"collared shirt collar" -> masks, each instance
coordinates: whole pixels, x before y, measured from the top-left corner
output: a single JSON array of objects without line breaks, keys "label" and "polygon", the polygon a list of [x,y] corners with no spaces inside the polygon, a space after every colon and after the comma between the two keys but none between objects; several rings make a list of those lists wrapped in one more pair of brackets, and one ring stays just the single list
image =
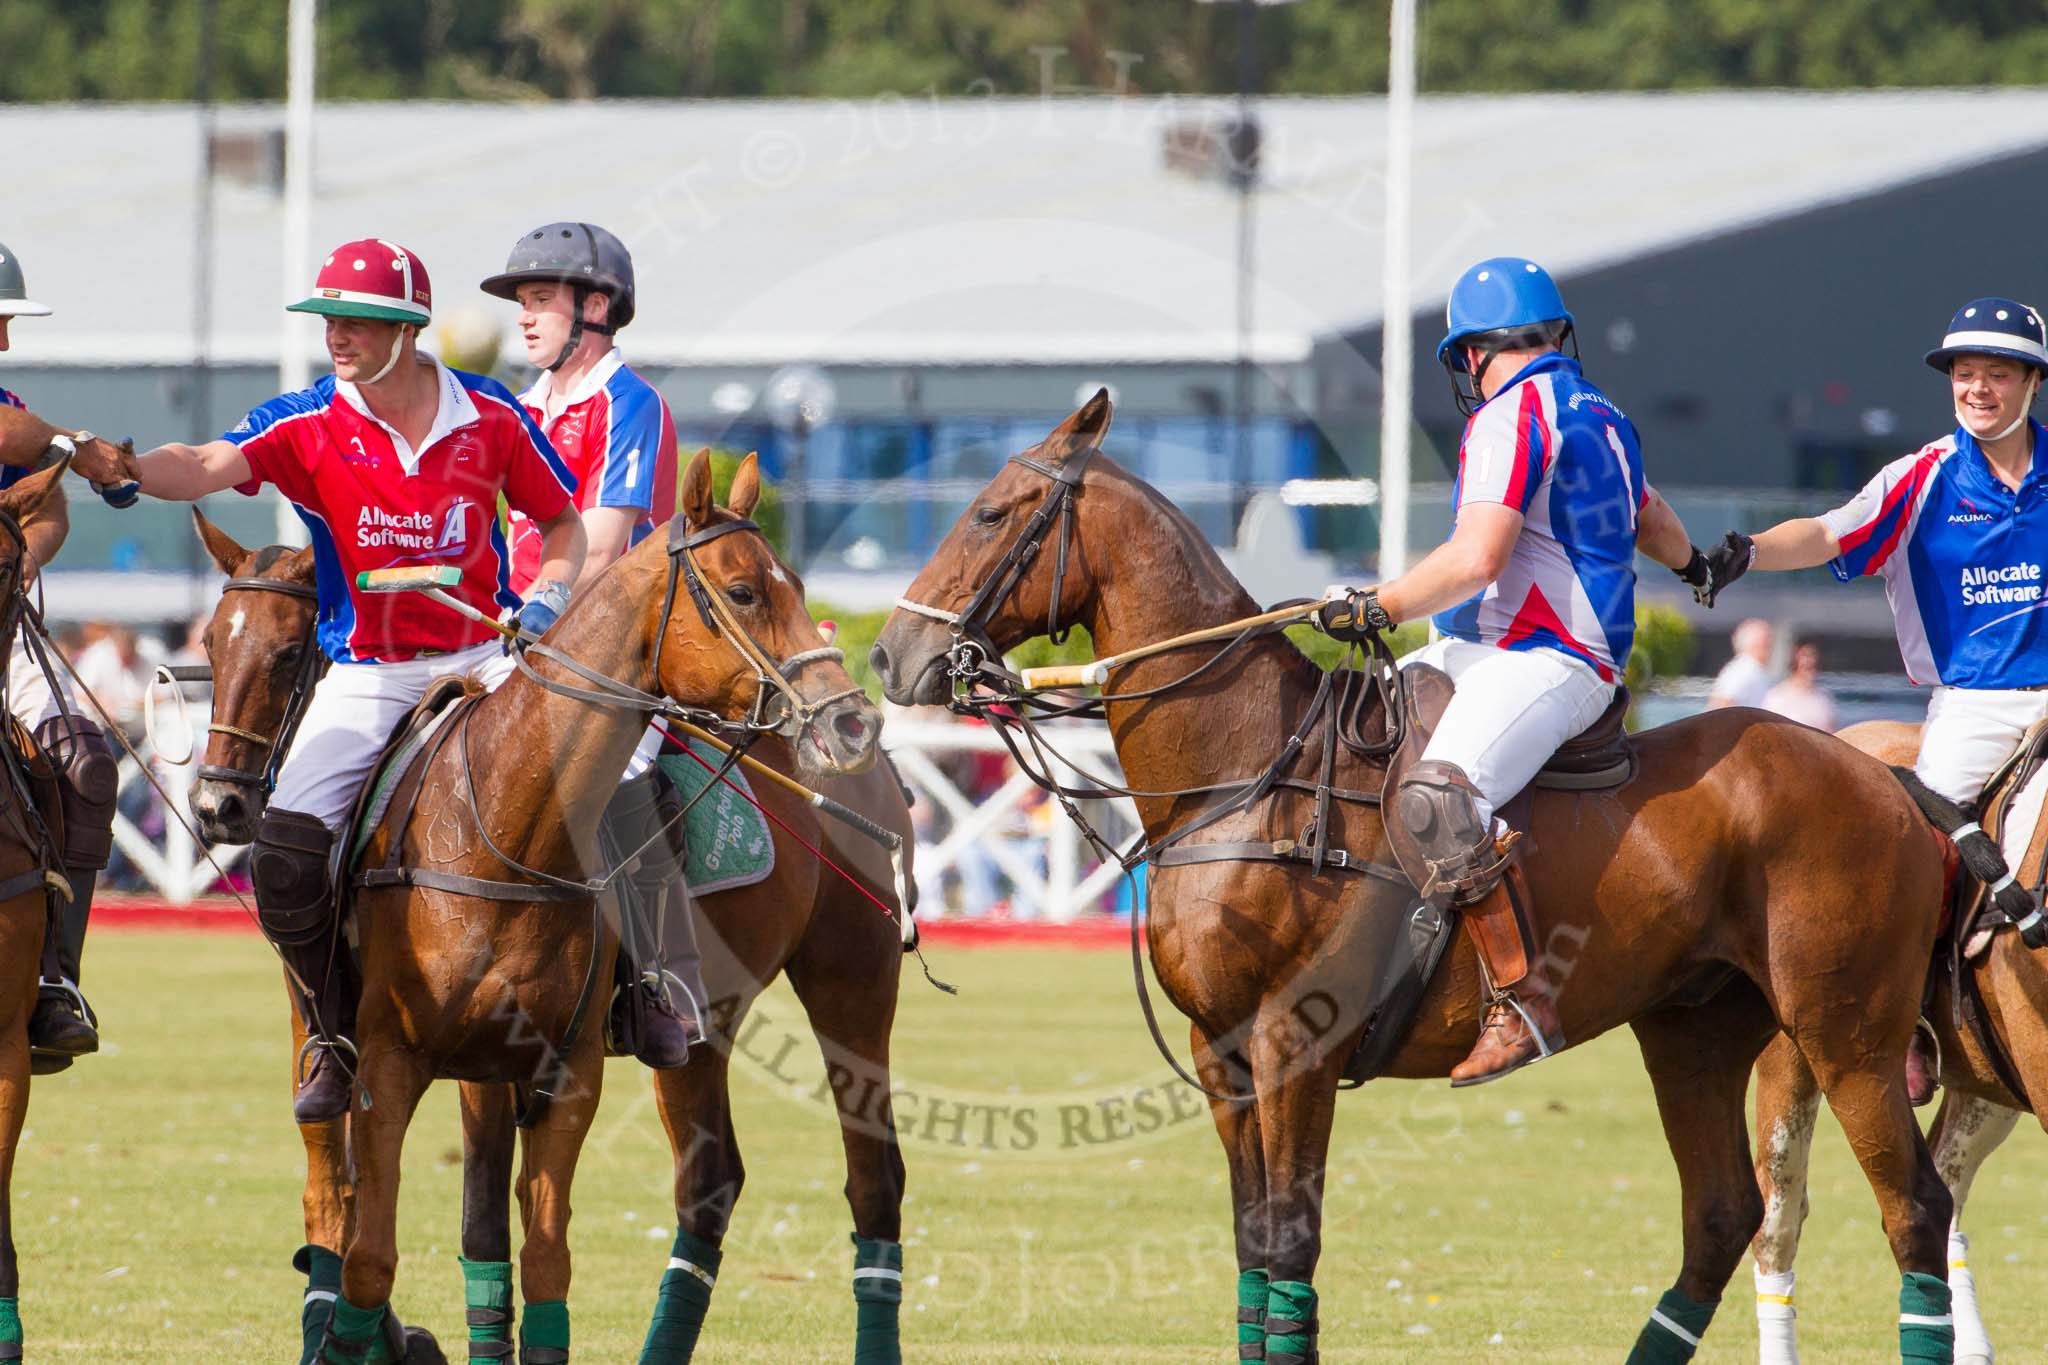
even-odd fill
[{"label": "collared shirt collar", "polygon": [[371,412],[357,385],[349,381],[336,380],[335,393],[389,436],[403,468],[408,475],[416,474],[423,455],[442,439],[457,429],[479,422],[480,414],[467,390],[437,357],[422,350],[420,356],[435,368],[439,398],[435,419],[421,447],[414,451],[402,435]]},{"label": "collared shirt collar", "polygon": [[1490,403],[1524,380],[1541,373],[1563,371],[1576,375],[1582,373],[1580,361],[1562,352],[1553,351],[1539,356],[1526,364],[1519,370],[1485,402]]},{"label": "collared shirt collar", "polygon": [[[562,404],[563,411],[586,401],[608,382],[624,363],[621,351],[615,345],[581,379]],[[542,371],[539,377],[522,398],[525,403],[546,413],[556,377],[554,372]]]},{"label": "collared shirt collar", "polygon": [[[1972,480],[2007,497],[2014,496],[2015,490],[2008,488],[1992,469],[1989,460],[1973,435],[1959,424],[1955,431],[1956,445]],[[2029,418],[2029,428],[2032,434],[2032,457],[2028,471],[2022,478],[2021,490],[2048,480],[2048,431],[2039,420]]]}]

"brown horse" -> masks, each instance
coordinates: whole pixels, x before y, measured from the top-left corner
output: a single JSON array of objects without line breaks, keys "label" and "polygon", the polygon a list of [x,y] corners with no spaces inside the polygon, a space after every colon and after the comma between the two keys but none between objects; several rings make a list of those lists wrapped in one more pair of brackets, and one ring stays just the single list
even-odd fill
[{"label": "brown horse", "polygon": [[[889,1106],[889,1042],[902,952],[897,927],[869,897],[894,905],[890,860],[874,842],[819,819],[810,805],[774,784],[756,780],[755,795],[774,817],[775,866],[764,882],[697,898],[700,919],[715,1046],[682,1070],[654,1073],[657,1102],[676,1154],[678,1234],[675,1256],[706,1272],[702,1278],[674,1268],[664,1277],[647,1359],[687,1360],[702,1320],[725,1229],[744,1176],[729,1116],[728,1056],[750,1004],[777,972],[787,970],[831,1065],[848,1163],[847,1191],[856,1235],[856,1293],[865,1332],[895,1342],[896,1281],[858,1272],[875,1266],[900,1270],[900,1209],[904,1178]],[[299,652],[312,626],[313,601],[260,583],[311,583],[310,552],[244,549],[200,518],[201,537],[231,580],[208,633],[216,685],[213,735],[193,802],[211,839],[249,839],[267,794],[261,779],[305,673]],[[462,1100],[466,1160],[461,1254],[473,1279],[510,1272],[508,1189],[514,1158],[513,1106],[507,1086],[464,1084]],[[340,1246],[346,1235],[347,1183],[339,1123],[308,1127],[308,1250]],[[820,789],[909,840],[909,811],[891,770],[885,763],[858,775],[826,779]],[[749,753],[786,773],[796,769],[789,744],[772,735],[758,740]],[[759,489],[749,467],[735,483],[730,510],[748,516]],[[866,894],[820,866],[804,845],[818,846],[859,881]],[[304,1030],[292,1010],[296,1043]]]},{"label": "brown horse", "polygon": [[[1567,1038],[1580,1043],[1622,1023],[1635,1029],[1682,1180],[1684,1265],[1629,1357],[1636,1362],[1687,1360],[1763,1212],[1748,1153],[1744,1097],[1751,1064],[1782,1025],[1817,1072],[1871,1182],[1910,1299],[1941,1298],[1948,1199],[1914,1123],[1900,1076],[1935,924],[1943,862],[1936,838],[1884,766],[1820,733],[1752,711],[1717,711],[1637,735],[1635,776],[1608,792],[1536,791],[1527,834],[1532,887]],[[1366,1023],[1358,1003],[1376,973],[1368,926],[1411,906],[1414,894],[1397,880],[1376,802],[1336,800],[1322,830],[1353,865],[1316,871],[1276,860],[1319,815],[1312,792],[1276,784],[1259,800],[1202,829],[1200,839],[1276,851],[1262,861],[1214,861],[1152,867],[1150,959],[1167,995],[1191,1020],[1195,1059],[1231,1169],[1244,1359],[1313,1361],[1320,1202],[1339,1078]],[[1087,628],[1098,657],[1253,615],[1258,609],[1190,521],[1160,495],[1098,453],[1112,413],[1101,392],[1025,456],[1011,461],[970,504],[880,635],[872,660],[892,701],[931,704],[948,700],[950,671],[1067,623]],[[1388,763],[1338,748],[1327,721],[1304,722],[1323,675],[1282,635],[1252,633],[1217,665],[1187,676],[1210,652],[1151,657],[1111,674],[1107,719],[1147,837],[1155,842],[1215,812],[1219,791],[1268,771],[1298,733],[1300,752],[1285,774],[1371,795],[1387,782]],[[1449,952],[1385,1075],[1442,1078],[1478,1037],[1484,994],[1475,955],[1462,940]],[[1440,674],[1403,673],[1410,698],[1447,687]],[[1890,906],[1884,936],[1863,932],[1871,906]],[[1391,732],[1378,701],[1364,733]]]},{"label": "brown horse", "polygon": [[[1940,985],[1926,1015],[1936,1034],[1944,1095],[1930,1136],[1934,1160],[1953,1197],[1955,1222],[1949,1244],[1958,1365],[1990,1365],[1992,1351],[1968,1268],[1968,1240],[1959,1227],[1964,1204],[1980,1164],[2009,1136],[2023,1112],[2036,1112],[2030,1097],[2048,1094],[2048,961],[2024,946],[2016,933],[1998,932],[1972,969],[1987,1021],[2026,1095],[2015,1093],[1974,1032],[1956,1030],[1949,984]],[[1808,1160],[1821,1087],[1795,1048],[1781,1038],[1768,1048],[1757,1065],[1757,1179],[1765,1197],[1766,1217],[1754,1241],[1763,1365],[1794,1365],[1793,1273],[1807,1202]],[[1876,720],[1845,728],[1839,737],[1888,764],[1911,768],[1919,758],[1920,725]],[[2016,869],[2026,885],[2039,886],[2048,871],[2048,820],[2037,820]]]},{"label": "brown horse", "polygon": [[[51,839],[37,806],[54,796],[54,785],[42,792],[32,791],[34,768],[8,758],[5,795],[0,795],[0,963],[12,963],[0,977],[0,1362],[22,1359],[23,1334],[18,1305],[20,1278],[11,1207],[13,1166],[30,1096],[30,1064],[27,1024],[37,999],[38,972],[47,918],[47,869],[54,865]],[[25,538],[63,512],[62,465],[27,477],[0,494],[0,671],[15,643],[23,602]],[[1,742],[16,746],[26,737],[16,725],[14,736]],[[44,772],[45,779],[54,784],[54,772]]]}]

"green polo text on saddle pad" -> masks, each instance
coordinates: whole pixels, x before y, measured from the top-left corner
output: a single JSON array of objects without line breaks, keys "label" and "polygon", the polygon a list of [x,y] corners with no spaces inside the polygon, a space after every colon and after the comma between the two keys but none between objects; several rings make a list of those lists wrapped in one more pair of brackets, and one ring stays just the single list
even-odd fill
[{"label": "green polo text on saddle pad", "polygon": [[766,818],[748,799],[754,792],[744,773],[735,767],[714,790],[704,793],[726,755],[702,741],[689,740],[692,755],[665,753],[658,762],[690,808],[686,820],[688,859],[686,881],[693,893],[704,894],[751,885],[766,879],[775,867],[775,845]]}]

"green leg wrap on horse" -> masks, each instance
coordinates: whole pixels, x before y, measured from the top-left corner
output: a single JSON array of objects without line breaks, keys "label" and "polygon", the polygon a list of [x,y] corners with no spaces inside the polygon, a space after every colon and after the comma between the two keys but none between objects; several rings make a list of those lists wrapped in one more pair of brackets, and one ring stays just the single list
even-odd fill
[{"label": "green leg wrap on horse", "polygon": [[1308,1282],[1274,1281],[1269,1286],[1266,1310],[1264,1347],[1266,1365],[1317,1365],[1317,1293]]},{"label": "green leg wrap on horse", "polygon": [[458,1257],[463,1274],[470,1362],[508,1360],[513,1354],[512,1264],[508,1262],[481,1262]]},{"label": "green leg wrap on horse", "polygon": [[0,1361],[21,1359],[24,1336],[19,1314],[18,1299],[13,1297],[0,1298]]},{"label": "green leg wrap on horse", "polygon": [[1628,1365],[1683,1365],[1691,1360],[1718,1306],[1718,1299],[1702,1303],[1692,1300],[1675,1289],[1665,1291],[1626,1360]]},{"label": "green leg wrap on horse", "polygon": [[565,1365],[569,1358],[570,1332],[569,1312],[566,1299],[532,1301],[526,1304],[519,1326],[522,1365]]},{"label": "green leg wrap on horse", "polygon": [[1902,1279],[1899,1332],[1901,1360],[1912,1365],[1950,1365],[1954,1357],[1954,1329],[1951,1313],[1952,1299],[1950,1286],[1937,1276],[1907,1272]]},{"label": "green leg wrap on horse", "polygon": [[340,1292],[342,1259],[338,1254],[325,1248],[309,1244],[300,1248],[293,1258],[292,1267],[308,1277],[302,1312],[302,1351],[299,1365],[312,1365],[317,1359]]},{"label": "green leg wrap on horse", "polygon": [[1266,1357],[1266,1321],[1269,1296],[1269,1276],[1267,1270],[1261,1268],[1240,1272],[1237,1285],[1237,1330],[1238,1360],[1243,1361],[1264,1361]]},{"label": "green leg wrap on horse", "polygon": [[899,1315],[902,1296],[902,1249],[899,1243],[852,1236],[855,1253],[852,1290],[857,1306],[857,1326],[854,1365],[900,1365]]},{"label": "green leg wrap on horse", "polygon": [[680,1228],[674,1242],[669,1267],[662,1277],[652,1320],[639,1359],[639,1365],[686,1365],[691,1360],[709,1305],[722,1257],[722,1250]]},{"label": "green leg wrap on horse", "polygon": [[362,1308],[349,1302],[345,1296],[337,1295],[319,1359],[329,1365],[362,1365],[371,1358],[372,1350],[383,1338],[382,1325],[389,1307]]}]

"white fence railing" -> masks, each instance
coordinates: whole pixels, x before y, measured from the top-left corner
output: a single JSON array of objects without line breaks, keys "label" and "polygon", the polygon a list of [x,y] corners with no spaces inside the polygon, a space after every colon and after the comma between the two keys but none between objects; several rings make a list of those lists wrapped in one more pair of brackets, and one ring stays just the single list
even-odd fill
[{"label": "white fence railing", "polygon": [[[1112,903],[1121,868],[1097,857],[1062,811],[1009,762],[1002,741],[985,726],[905,721],[898,717],[884,731],[884,744],[917,797],[914,810],[920,838],[915,861],[921,918],[987,914],[1004,902],[1011,917],[1062,921]],[[183,822],[160,811],[135,756],[121,759],[121,807],[113,828],[116,844],[146,888],[173,905],[187,905],[216,885],[219,868],[233,871],[246,855],[246,846],[221,845],[203,849],[187,832]],[[1108,733],[1097,725],[1058,728],[1059,749],[1084,767],[1114,779],[1119,773]],[[963,789],[950,771],[964,755],[1004,755],[1006,776],[994,790],[977,796]],[[1087,816],[1104,837],[1119,846],[1137,830],[1135,811],[1128,800],[1086,802]],[[136,747],[181,813],[188,813],[194,766],[164,763],[145,742]],[[173,710],[159,717],[168,749],[181,753],[185,743]],[[162,834],[149,834],[129,813],[152,810],[144,824],[162,824]],[[191,713],[203,723],[204,688]]]}]

